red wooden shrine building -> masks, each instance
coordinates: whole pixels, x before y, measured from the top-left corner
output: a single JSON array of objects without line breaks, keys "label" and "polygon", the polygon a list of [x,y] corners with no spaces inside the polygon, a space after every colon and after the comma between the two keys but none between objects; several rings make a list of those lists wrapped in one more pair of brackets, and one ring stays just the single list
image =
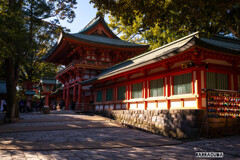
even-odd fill
[{"label": "red wooden shrine building", "polygon": [[78,83],[92,78],[96,76],[104,69],[111,66],[124,61],[140,54],[147,50],[148,45],[141,45],[128,42],[122,40],[117,37],[109,28],[104,20],[105,19],[98,14],[83,30],[76,34],[72,34],[62,33],[59,39],[57,44],[48,55],[45,60],[45,61],[57,64],[58,65],[63,65],[66,67],[56,74],[55,78],[57,79],[64,85],[63,89],[63,97],[62,97],[65,102],[66,110],[69,106],[73,101],[82,109],[89,109],[90,103],[94,98],[93,94],[92,85],[82,85]]},{"label": "red wooden shrine building", "polygon": [[240,86],[240,41],[236,39],[219,36],[208,38],[199,37],[197,32],[151,51],[141,54],[149,47],[146,45],[140,45],[127,42],[120,40],[108,27],[104,20],[101,16],[96,16],[81,32],[74,34],[69,34],[63,33],[56,46],[46,59],[46,61],[67,66],[61,71],[55,77],[64,84],[63,91],[63,97],[67,108],[72,101],[77,102],[80,109],[89,110],[90,103],[94,105],[94,110],[104,110],[119,109],[142,110],[171,109],[204,109],[206,106],[206,98],[204,92],[200,91],[204,88],[211,89],[234,90],[239,90]]},{"label": "red wooden shrine building", "polygon": [[240,87],[240,41],[236,39],[217,36],[210,39],[199,37],[198,33],[194,33],[151,51],[145,53],[106,69],[92,79],[81,82],[82,87],[92,84],[92,90],[94,93],[94,106],[95,110],[123,109],[138,110],[174,109],[204,109],[206,106],[206,98],[204,92],[200,91],[204,88],[211,89],[233,90],[237,91]]}]

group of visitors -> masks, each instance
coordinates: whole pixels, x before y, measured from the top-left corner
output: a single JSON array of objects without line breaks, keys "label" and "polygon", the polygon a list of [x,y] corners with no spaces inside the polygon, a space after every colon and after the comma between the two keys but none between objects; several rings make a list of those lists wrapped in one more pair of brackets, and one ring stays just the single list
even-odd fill
[{"label": "group of visitors", "polygon": [[[26,100],[22,99],[18,102],[19,108],[19,112],[23,113],[24,112],[29,112],[33,111],[37,112],[41,111],[44,105],[44,100],[42,99],[35,101],[31,101],[27,102]],[[7,104],[5,100],[3,98],[0,102],[1,106],[0,107],[0,112],[3,112],[7,110]],[[59,105],[61,110],[65,110],[65,103],[63,99],[61,100]],[[76,103],[73,101],[72,101],[69,107],[69,109],[74,110],[75,110],[76,106]],[[52,103],[52,109],[55,110],[57,109],[56,104],[56,103],[54,100]]]},{"label": "group of visitors", "polygon": [[25,112],[29,112],[33,111],[38,112],[42,110],[44,103],[43,99],[42,99],[35,101],[29,101],[27,104],[27,101],[22,99],[21,99],[18,104],[19,104],[19,110],[21,113]]},{"label": "group of visitors", "polygon": [[[61,100],[59,105],[61,110],[65,110],[65,103],[63,99]],[[72,101],[69,107],[69,109],[74,110],[75,110],[76,106],[76,103],[73,101]]]}]

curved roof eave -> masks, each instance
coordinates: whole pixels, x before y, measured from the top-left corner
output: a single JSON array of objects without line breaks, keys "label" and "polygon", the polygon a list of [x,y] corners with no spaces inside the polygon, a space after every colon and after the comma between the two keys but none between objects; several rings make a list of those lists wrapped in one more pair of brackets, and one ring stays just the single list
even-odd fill
[{"label": "curved roof eave", "polygon": [[230,48],[227,43],[221,42],[218,43],[220,44],[214,43],[209,43],[205,38],[201,38],[196,40],[196,44],[207,49],[216,51],[225,53],[229,53],[235,55],[240,55],[240,46],[239,49],[235,48]]},{"label": "curved roof eave", "polygon": [[[120,48],[138,49],[146,49],[150,46],[148,45],[143,45],[132,43],[125,41],[124,41],[120,39],[114,39],[92,35],[78,34],[80,33],[75,34],[71,34],[63,33],[63,37],[64,37],[81,42],[83,42],[96,45],[106,46]],[[98,40],[99,39],[101,40]]]},{"label": "curved roof eave", "polygon": [[53,46],[53,47],[47,54],[44,58],[43,60],[48,61],[48,58],[56,51],[59,46],[59,45],[62,41],[64,32],[61,32],[56,44]]}]

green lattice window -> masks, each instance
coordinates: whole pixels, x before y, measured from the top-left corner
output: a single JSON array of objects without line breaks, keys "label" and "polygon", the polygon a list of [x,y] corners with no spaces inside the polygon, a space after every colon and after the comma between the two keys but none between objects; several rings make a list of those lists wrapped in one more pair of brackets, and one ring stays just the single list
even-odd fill
[{"label": "green lattice window", "polygon": [[113,88],[109,88],[111,89],[107,89],[106,92],[106,101],[112,101],[113,99]]},{"label": "green lattice window", "polygon": [[102,100],[103,92],[101,91],[97,91],[97,102],[102,102]]},{"label": "green lattice window", "polygon": [[209,89],[217,89],[228,90],[228,74],[219,73],[207,72],[206,73],[206,88]]},{"label": "green lattice window", "polygon": [[142,98],[142,83],[135,83],[137,84],[132,84],[132,98]]},{"label": "green lattice window", "polygon": [[156,97],[163,96],[163,90],[164,86],[163,79],[156,79],[158,80],[154,80],[150,81],[150,97]]},{"label": "green lattice window", "polygon": [[125,100],[126,98],[126,86],[121,86],[117,88],[117,100]]},{"label": "green lattice window", "polygon": [[174,95],[185,94],[192,93],[192,75],[191,73],[187,73],[187,74],[178,75],[173,77],[174,93]]}]

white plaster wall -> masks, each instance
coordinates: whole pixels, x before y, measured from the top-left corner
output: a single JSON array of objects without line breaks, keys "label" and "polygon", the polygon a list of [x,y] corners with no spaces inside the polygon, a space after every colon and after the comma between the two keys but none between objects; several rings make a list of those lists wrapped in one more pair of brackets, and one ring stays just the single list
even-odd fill
[{"label": "white plaster wall", "polygon": [[167,77],[165,77],[165,85],[166,91],[166,95],[168,95],[168,90]]},{"label": "white plaster wall", "polygon": [[127,108],[127,104],[123,103],[125,104],[122,104],[122,109],[126,109]]},{"label": "white plaster wall", "polygon": [[95,108],[97,110],[99,110],[99,105],[96,105]]},{"label": "white plaster wall", "polygon": [[135,103],[131,103],[130,106],[130,110],[136,110],[137,108],[137,104]]},{"label": "white plaster wall", "polygon": [[141,110],[145,110],[144,103],[138,103],[138,109]]},{"label": "white plaster wall", "polygon": [[121,109],[121,104],[116,104],[116,109]]},{"label": "white plaster wall", "polygon": [[195,91],[195,93],[196,95],[198,91],[197,82],[196,75],[196,71],[193,71],[193,79]]},{"label": "white plaster wall", "polygon": [[169,108],[173,109],[176,108],[180,108],[181,106],[181,101],[172,101],[171,103],[171,107]]},{"label": "white plaster wall", "polygon": [[157,108],[156,107],[156,103],[148,103],[147,106],[147,110],[156,110]]},{"label": "white plaster wall", "polygon": [[105,109],[109,109],[109,105],[105,105]]},{"label": "white plaster wall", "polygon": [[89,75],[84,75],[84,77],[82,78],[89,79]]},{"label": "white plaster wall", "polygon": [[158,109],[167,109],[167,103],[165,102],[158,102]]},{"label": "white plaster wall", "polygon": [[114,104],[111,104],[110,107],[110,109],[114,109]]},{"label": "white plaster wall", "polygon": [[196,101],[188,101],[184,100],[184,107],[196,107],[197,105]]}]

